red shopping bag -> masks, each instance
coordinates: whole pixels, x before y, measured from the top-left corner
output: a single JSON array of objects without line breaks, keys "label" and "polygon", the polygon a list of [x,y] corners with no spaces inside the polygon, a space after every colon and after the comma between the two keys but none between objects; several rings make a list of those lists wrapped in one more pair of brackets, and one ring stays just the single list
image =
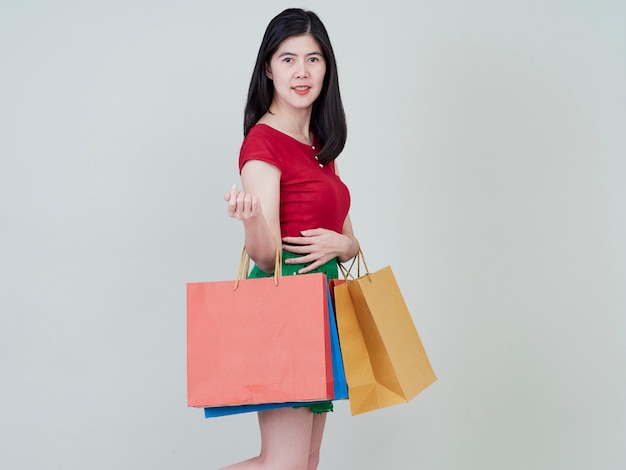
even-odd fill
[{"label": "red shopping bag", "polygon": [[333,380],[326,275],[319,273],[303,275],[268,278],[245,279],[233,281],[187,283],[187,338],[188,406],[205,407],[267,403],[320,401],[333,398]]}]

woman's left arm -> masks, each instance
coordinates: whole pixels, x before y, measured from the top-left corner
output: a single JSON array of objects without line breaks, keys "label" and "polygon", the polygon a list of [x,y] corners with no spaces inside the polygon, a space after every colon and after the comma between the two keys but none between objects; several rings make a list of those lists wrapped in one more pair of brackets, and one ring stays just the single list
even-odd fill
[{"label": "woman's left arm", "polygon": [[[342,235],[346,237],[350,240],[350,243],[343,253],[338,255],[339,261],[343,263],[353,258],[358,254],[360,249],[358,241],[354,235],[353,229],[350,218],[349,213],[348,213],[344,221],[342,229]],[[335,173],[339,176],[339,172],[336,161],[334,163]]]},{"label": "woman's left arm", "polygon": [[343,263],[351,259],[356,256],[359,252],[360,247],[358,241],[354,235],[350,218],[348,213],[344,222],[342,230],[342,235],[347,237],[351,241],[348,247],[343,254],[338,256],[339,261]]}]

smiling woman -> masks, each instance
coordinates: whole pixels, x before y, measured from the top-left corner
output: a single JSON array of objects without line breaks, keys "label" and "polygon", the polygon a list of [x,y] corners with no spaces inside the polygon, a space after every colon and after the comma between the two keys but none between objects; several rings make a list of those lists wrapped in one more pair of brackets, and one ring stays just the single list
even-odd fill
[{"label": "smiling woman", "polygon": [[[234,185],[225,196],[229,216],[243,221],[246,248],[255,265],[249,277],[264,277],[273,272],[277,244],[283,251],[283,273],[300,274],[322,271],[329,278],[337,278],[337,262],[349,260],[358,253],[359,247],[353,233],[349,215],[350,197],[348,189],[338,176],[334,161],[343,149],[346,138],[346,121],[340,95],[334,54],[325,28],[315,13],[289,8],[270,21],[259,51],[249,90],[244,121],[244,141],[240,150],[239,165],[243,186],[241,191]],[[261,435],[261,451],[259,456],[226,468],[235,469],[317,469],[327,411],[334,409],[331,401],[292,408],[280,408],[258,412]]]},{"label": "smiling woman", "polygon": [[[322,88],[326,69],[326,65],[318,44],[315,38],[310,33],[305,35],[292,37],[281,43],[280,47],[272,57],[266,69],[268,79],[273,80],[275,89],[274,102],[270,111],[272,115],[280,115],[289,111],[279,109],[285,107],[306,111],[319,96]],[[306,99],[300,100],[294,99],[293,93],[299,96],[306,97]]]},{"label": "smiling woman", "polygon": [[[274,83],[274,98],[268,114],[259,121],[271,125],[272,121],[279,120],[283,131],[290,136],[308,143],[311,141],[309,125],[311,107],[322,91],[326,69],[326,65],[317,40],[310,33],[298,36],[291,37],[282,42],[266,67],[266,75]],[[292,115],[295,119],[287,120],[283,117]]]}]

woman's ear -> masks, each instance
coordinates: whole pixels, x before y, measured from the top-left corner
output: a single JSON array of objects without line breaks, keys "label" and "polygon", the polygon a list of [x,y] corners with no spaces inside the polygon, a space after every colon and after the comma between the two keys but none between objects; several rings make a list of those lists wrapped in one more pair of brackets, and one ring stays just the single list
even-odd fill
[{"label": "woman's ear", "polygon": [[270,66],[267,62],[265,66],[265,71],[266,75],[269,80],[272,80],[272,74]]}]

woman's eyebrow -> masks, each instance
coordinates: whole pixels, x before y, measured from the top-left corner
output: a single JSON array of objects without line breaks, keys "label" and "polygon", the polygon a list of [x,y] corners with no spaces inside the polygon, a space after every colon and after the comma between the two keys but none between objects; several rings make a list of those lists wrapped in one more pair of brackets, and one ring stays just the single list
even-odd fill
[{"label": "woman's eyebrow", "polygon": [[[278,57],[293,56],[297,56],[297,54],[292,52],[286,51],[285,52],[279,53]],[[305,54],[305,56],[312,56],[317,55],[322,56],[322,53],[318,51],[315,51]]]}]

